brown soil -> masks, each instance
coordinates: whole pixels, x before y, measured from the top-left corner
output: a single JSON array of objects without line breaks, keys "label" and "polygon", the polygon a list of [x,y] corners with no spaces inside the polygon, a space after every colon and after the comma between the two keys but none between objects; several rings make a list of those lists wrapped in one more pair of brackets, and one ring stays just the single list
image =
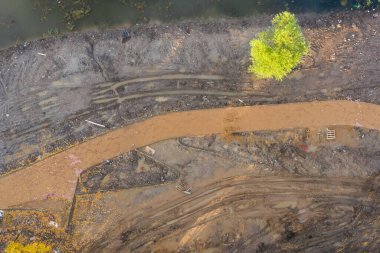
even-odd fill
[{"label": "brown soil", "polygon": [[[380,158],[376,153],[380,148],[380,134],[376,131],[365,131],[348,127],[333,127],[337,132],[337,140],[311,140],[317,133],[303,129],[269,132],[244,133],[235,135],[231,143],[217,136],[196,137],[165,141],[150,145],[155,151],[154,159],[178,171],[181,179],[176,182],[156,180],[151,187],[122,186],[108,192],[101,183],[97,193],[81,193],[77,195],[77,202],[72,222],[75,228],[73,236],[76,247],[82,252],[272,252],[299,252],[374,251],[380,244],[376,236],[380,224],[377,219],[378,212],[378,178]],[[114,166],[122,171],[135,161],[129,160],[123,164],[112,159],[100,167],[109,169]],[[184,180],[193,190],[193,194],[186,195],[177,190],[175,185]],[[115,170],[104,170],[104,179]],[[311,149],[303,149],[305,144]],[[112,179],[122,181],[122,177]]]},{"label": "brown soil", "polygon": [[[128,28],[133,38],[123,45],[120,40],[122,30],[90,31],[35,41],[0,51],[0,153],[0,174],[26,165],[30,162],[69,147],[79,141],[131,123],[139,119],[174,111],[234,106],[340,99],[350,99],[379,104],[380,92],[378,84],[380,71],[378,61],[380,53],[378,45],[380,24],[378,10],[371,12],[344,12],[317,14],[309,13],[298,16],[304,32],[311,45],[311,54],[303,59],[303,63],[282,82],[257,80],[246,72],[249,62],[249,41],[270,24],[270,16],[208,21],[190,21],[161,25],[145,25]],[[100,128],[87,123],[86,118],[102,124],[108,128]],[[46,57],[37,54],[37,52],[47,53]]]},{"label": "brown soil", "polygon": [[[218,174],[214,174],[214,181],[204,185],[198,184],[197,189],[191,196],[179,198],[177,194],[173,189],[174,185],[161,186],[160,192],[156,196],[141,203],[136,202],[142,194],[132,192],[124,193],[120,192],[119,195],[129,196],[129,199],[119,197],[114,193],[104,196],[101,201],[92,201],[98,207],[94,209],[84,206],[83,211],[90,210],[96,213],[90,213],[92,218],[106,210],[116,213],[125,218],[117,221],[121,225],[105,231],[112,234],[102,234],[102,242],[106,242],[99,248],[100,243],[93,234],[85,237],[96,241],[91,240],[86,252],[158,252],[187,252],[192,250],[213,249],[220,253],[223,248],[221,241],[226,245],[236,245],[234,241],[240,240],[245,243],[238,248],[246,250],[240,252],[255,252],[259,247],[260,241],[265,245],[270,245],[276,241],[286,240],[287,233],[300,233],[307,238],[307,227],[314,223],[312,219],[322,220],[326,215],[336,227],[328,230],[328,234],[337,234],[336,242],[340,241],[340,231],[347,228],[343,222],[351,216],[353,211],[352,205],[369,205],[373,199],[363,194],[362,188],[368,181],[350,178],[280,177],[263,177],[246,175],[227,177],[218,181]],[[96,228],[96,224],[109,225],[102,228],[110,228],[117,223],[106,224],[109,220],[93,222],[93,229],[86,230],[100,232],[101,228]],[[282,245],[296,249],[305,245],[305,243],[290,241],[293,235],[288,235],[288,245]],[[316,239],[308,241],[308,248],[312,242],[315,246],[314,250],[325,245],[318,245],[319,237],[315,235]],[[122,216],[119,208],[131,214],[131,217]],[[123,201],[123,206],[118,207],[112,199]],[[357,240],[370,240],[370,237],[358,236]],[[141,189],[145,192],[151,192],[155,189]],[[288,222],[288,232],[283,224]],[[330,211],[325,209],[324,205],[329,205]],[[84,217],[89,214],[83,213],[79,216]],[[292,209],[295,210],[292,218]]]},{"label": "brown soil", "polygon": [[162,140],[184,136],[208,135],[218,133],[225,133],[226,129],[235,132],[265,130],[275,130],[298,127],[311,127],[341,125],[359,126],[371,129],[380,129],[380,106],[363,103],[341,101],[333,101],[329,102],[319,102],[279,105],[244,107],[240,107],[173,113],[152,118],[108,133],[50,157],[29,167],[0,178],[0,192],[8,192],[0,197],[1,208],[6,208],[37,200],[43,200],[50,197],[71,199],[74,193],[78,176],[82,171],[94,165],[128,151]]},{"label": "brown soil", "polygon": [[[73,213],[79,248],[91,252],[139,251],[220,252],[308,252],[361,251],[374,252],[379,248],[378,157],[380,153],[375,138],[365,147],[357,147],[362,140],[377,134],[367,134],[364,128],[379,129],[380,77],[379,14],[377,10],[368,12],[345,12],[318,14],[308,13],[297,17],[311,46],[311,54],[282,82],[257,80],[246,72],[249,62],[249,40],[270,24],[270,16],[201,22],[189,21],[166,25],[150,25],[128,28],[133,38],[123,45],[120,41],[121,30],[91,31],[26,43],[0,52],[0,175],[0,207],[38,208],[58,212],[63,221],[67,216],[67,204],[72,200],[80,172],[120,154],[163,139],[219,133],[232,143],[237,132],[308,127],[309,133],[298,133],[309,140],[294,145],[267,143],[274,135],[253,136],[262,144],[255,146],[255,151],[236,155],[239,148],[235,145],[231,152],[229,142],[213,146],[213,136],[206,147],[192,140],[182,139],[175,144],[186,150],[200,151],[199,156],[193,159],[203,163],[195,165],[172,147],[161,154],[173,152],[178,155],[164,160],[166,165],[159,165],[155,159],[140,161],[131,176],[141,176],[141,180],[125,180],[123,173],[108,174],[100,181],[106,192],[115,186],[114,182],[123,182],[133,188],[112,198],[109,191],[96,196],[77,195],[78,207]],[[175,169],[180,158],[190,175],[179,175],[194,187],[194,192],[187,200],[178,192],[171,193],[178,175],[169,178],[160,187],[160,177],[167,175],[166,164]],[[328,127],[346,125],[351,127],[335,127],[338,141],[354,149],[330,141],[322,148],[319,133]],[[219,159],[201,159],[203,152],[214,155]],[[84,120],[90,120],[103,124],[105,129],[89,124]],[[240,107],[260,104],[285,104],[253,107]],[[293,103],[327,100],[332,102]],[[170,112],[191,110],[190,112],[164,114]],[[116,218],[106,217],[115,210]],[[23,240],[31,240],[27,232]],[[90,192],[98,186],[89,185]],[[149,186],[136,190],[135,186]],[[200,169],[191,171],[192,165]],[[46,58],[36,53],[46,53]],[[259,180],[251,175],[262,176]],[[90,226],[83,226],[86,220]],[[208,108],[224,109],[201,110]]]}]

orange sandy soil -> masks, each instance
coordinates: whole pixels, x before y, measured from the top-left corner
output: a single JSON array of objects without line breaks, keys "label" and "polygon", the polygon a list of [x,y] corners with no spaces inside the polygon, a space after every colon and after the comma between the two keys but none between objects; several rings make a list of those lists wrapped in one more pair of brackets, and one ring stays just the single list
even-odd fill
[{"label": "orange sandy soil", "polygon": [[185,136],[197,136],[215,134],[222,134],[228,132],[236,132],[266,130],[275,130],[291,128],[320,127],[325,126],[344,125],[361,127],[380,130],[380,105],[347,101],[327,101],[276,105],[269,105],[225,108],[171,113],[151,118],[113,131],[80,144],[11,174],[0,177],[0,208],[8,208],[30,202],[52,198],[60,198],[71,199],[74,193],[78,175],[84,170],[103,161],[140,147],[163,140]]}]

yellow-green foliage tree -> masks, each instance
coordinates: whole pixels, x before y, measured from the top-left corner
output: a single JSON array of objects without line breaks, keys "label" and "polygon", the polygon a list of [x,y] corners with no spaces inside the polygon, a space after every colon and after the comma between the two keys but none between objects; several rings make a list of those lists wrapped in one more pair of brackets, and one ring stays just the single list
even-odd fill
[{"label": "yellow-green foliage tree", "polygon": [[286,11],[275,16],[272,21],[272,27],[265,31],[259,33],[258,38],[250,41],[251,51],[251,57],[252,63],[249,68],[249,72],[254,74],[260,78],[274,78],[277,80],[281,80],[288,74],[300,63],[302,56],[308,53],[309,46],[302,32],[295,15]]},{"label": "yellow-green foliage tree", "polygon": [[51,247],[44,244],[45,243],[37,242],[23,246],[22,244],[15,242],[10,242],[5,250],[5,253],[50,253],[52,252],[52,248]]}]

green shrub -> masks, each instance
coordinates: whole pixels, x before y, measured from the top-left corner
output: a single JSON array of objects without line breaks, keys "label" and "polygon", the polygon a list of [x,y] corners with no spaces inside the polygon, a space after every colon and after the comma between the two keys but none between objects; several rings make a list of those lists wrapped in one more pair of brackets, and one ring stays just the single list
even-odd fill
[{"label": "green shrub", "polygon": [[250,41],[251,51],[251,57],[252,63],[249,68],[249,72],[254,74],[260,78],[274,78],[277,80],[281,80],[288,74],[299,64],[303,55],[307,54],[309,47],[302,33],[301,29],[295,16],[286,11],[275,16],[272,21],[272,27],[265,31],[259,33],[258,38]]},{"label": "green shrub", "polygon": [[48,253],[52,252],[52,248],[51,247],[44,244],[45,243],[37,242],[23,246],[22,244],[15,242],[10,242],[6,249],[5,248],[5,253]]},{"label": "green shrub", "polygon": [[91,0],[62,0],[58,1],[46,0],[32,0],[36,8],[41,11],[41,20],[47,20],[48,14],[53,10],[57,10],[57,9],[62,11],[64,15],[64,21],[66,25],[67,30],[74,30],[78,21],[86,17],[90,14],[91,10],[91,4],[95,1]]}]

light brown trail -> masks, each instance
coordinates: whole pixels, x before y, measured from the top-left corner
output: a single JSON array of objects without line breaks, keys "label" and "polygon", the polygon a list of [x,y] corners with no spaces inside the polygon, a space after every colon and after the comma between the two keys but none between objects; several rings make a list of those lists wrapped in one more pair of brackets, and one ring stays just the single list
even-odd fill
[{"label": "light brown trail", "polygon": [[154,117],[107,133],[87,141],[11,174],[0,177],[0,208],[8,208],[28,202],[54,197],[71,199],[74,193],[77,178],[80,172],[103,161],[140,147],[163,140],[185,136],[197,136],[223,133],[228,129],[237,132],[265,130],[275,130],[293,128],[315,127],[339,125],[348,125],[380,130],[380,105],[348,101],[326,101],[324,102],[313,102],[276,105],[267,105],[198,110],[183,112],[176,112]]}]

